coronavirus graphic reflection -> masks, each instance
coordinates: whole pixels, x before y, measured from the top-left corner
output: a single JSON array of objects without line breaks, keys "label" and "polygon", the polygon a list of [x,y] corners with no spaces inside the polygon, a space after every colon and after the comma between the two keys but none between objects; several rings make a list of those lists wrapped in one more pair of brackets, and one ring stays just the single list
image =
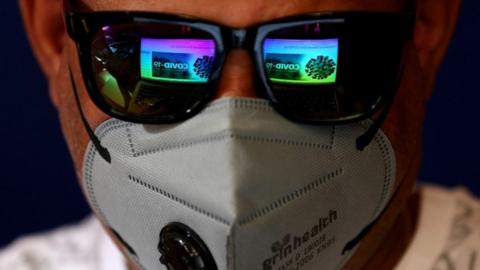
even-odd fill
[{"label": "coronavirus graphic reflection", "polygon": [[264,55],[266,72],[270,81],[276,83],[299,84],[331,84],[336,82],[338,63],[338,55],[339,39],[333,39],[307,40],[287,39],[266,39],[264,43]]},{"label": "coronavirus graphic reflection", "polygon": [[204,83],[208,81],[214,63],[215,49],[215,41],[207,39],[159,39],[143,38],[141,41],[141,54],[140,58],[141,72],[141,77],[144,79],[169,82],[194,83]]}]

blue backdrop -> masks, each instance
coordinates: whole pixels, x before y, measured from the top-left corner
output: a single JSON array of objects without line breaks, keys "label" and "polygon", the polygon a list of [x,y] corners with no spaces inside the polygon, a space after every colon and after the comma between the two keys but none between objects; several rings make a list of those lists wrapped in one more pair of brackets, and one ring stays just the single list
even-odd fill
[{"label": "blue backdrop", "polygon": [[[0,67],[1,91],[5,95],[0,107],[1,117],[1,139],[2,143],[0,191],[0,247],[6,245],[19,235],[35,231],[48,229],[68,222],[77,221],[89,213],[88,208],[80,193],[69,157],[59,128],[56,113],[48,98],[47,84],[34,60],[22,28],[16,1],[4,1],[0,10],[0,24],[2,28],[0,47]],[[478,51],[480,44],[480,3],[476,1],[465,1],[457,32],[444,65],[440,72],[437,86],[433,98],[429,104],[424,142],[424,159],[420,179],[449,186],[464,185],[480,196],[480,152],[478,111],[480,95],[478,86],[480,55]]]}]

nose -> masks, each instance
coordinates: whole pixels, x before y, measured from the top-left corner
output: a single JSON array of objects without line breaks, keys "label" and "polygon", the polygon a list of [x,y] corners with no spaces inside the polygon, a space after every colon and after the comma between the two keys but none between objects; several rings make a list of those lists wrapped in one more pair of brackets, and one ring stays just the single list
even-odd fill
[{"label": "nose", "polygon": [[257,97],[254,80],[254,70],[255,70],[251,55],[245,49],[233,49],[226,57],[219,81],[215,99],[223,97]]}]

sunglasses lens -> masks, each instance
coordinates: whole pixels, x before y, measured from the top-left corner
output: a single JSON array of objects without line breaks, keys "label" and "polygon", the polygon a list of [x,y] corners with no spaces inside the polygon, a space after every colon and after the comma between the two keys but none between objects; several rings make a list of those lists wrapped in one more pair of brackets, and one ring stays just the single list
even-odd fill
[{"label": "sunglasses lens", "polygon": [[302,120],[318,122],[327,122],[344,121],[359,118],[373,111],[385,95],[393,90],[400,63],[403,41],[393,36],[399,32],[381,35],[382,31],[364,24],[359,29],[342,21],[332,21],[328,22],[313,22],[278,29],[269,33],[263,41],[263,51],[264,73],[266,77],[270,94],[277,105],[283,111],[294,118]]},{"label": "sunglasses lens", "polygon": [[151,23],[128,23],[130,24],[107,25],[100,28],[94,35],[91,47],[91,82],[94,95],[102,106],[115,115],[146,121],[155,121],[161,119],[165,121],[174,121],[184,117],[198,106],[210,93],[209,84],[211,80],[211,76],[216,67],[216,42],[209,33],[183,25]]},{"label": "sunglasses lens", "polygon": [[300,85],[316,85],[335,84],[337,76],[338,54],[338,39],[280,39],[270,38],[265,40],[264,46],[265,56],[265,62],[267,75],[271,82],[277,85],[289,85],[294,87]]}]

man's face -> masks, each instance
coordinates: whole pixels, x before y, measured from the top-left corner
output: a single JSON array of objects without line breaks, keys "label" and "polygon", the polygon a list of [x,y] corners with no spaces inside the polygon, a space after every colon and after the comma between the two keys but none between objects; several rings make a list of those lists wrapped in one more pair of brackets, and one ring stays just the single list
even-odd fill
[{"label": "man's face", "polygon": [[[424,114],[424,104],[428,97],[434,80],[436,71],[446,49],[453,27],[436,25],[436,20],[444,20],[445,14],[436,14],[452,8],[452,1],[418,0],[417,25],[414,36],[407,53],[406,70],[392,108],[382,128],[393,145],[397,162],[396,189],[400,187],[396,197],[387,213],[386,224],[397,217],[413,188],[419,164],[421,145],[421,130]],[[165,1],[145,0],[141,1],[121,0],[112,1],[98,0],[83,0],[78,6],[79,10],[98,11],[112,10],[121,11],[129,10],[181,14],[197,17],[231,27],[245,27],[279,18],[297,14],[326,11],[381,11],[400,12],[404,10],[406,3],[402,0],[239,0],[185,0]],[[80,98],[86,117],[93,129],[110,117],[101,112],[89,98],[81,74],[77,51],[74,42],[68,38],[62,26],[49,26],[56,35],[45,42],[51,45],[49,57],[33,42],[41,63],[48,76],[51,96],[59,112],[63,131],[79,177],[81,173],[83,158],[89,138],[82,124],[72,91],[67,66],[71,67],[74,73],[75,82],[80,94]],[[221,76],[217,91],[216,98],[227,96],[244,96],[253,97],[257,95],[253,81],[254,73],[251,55],[240,49],[229,52]],[[55,1],[57,6],[49,9],[54,15],[51,20],[58,23],[61,19],[60,1]],[[38,30],[30,27],[30,36],[32,41],[43,42],[33,37]],[[21,6],[25,11],[32,7],[24,1]],[[422,23],[423,18],[429,25]]]}]

